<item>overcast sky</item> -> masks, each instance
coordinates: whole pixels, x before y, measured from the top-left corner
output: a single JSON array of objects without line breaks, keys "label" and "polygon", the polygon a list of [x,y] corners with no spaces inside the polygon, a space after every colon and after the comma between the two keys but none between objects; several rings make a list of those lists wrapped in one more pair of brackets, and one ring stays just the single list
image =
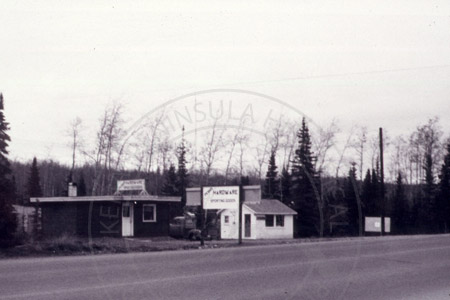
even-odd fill
[{"label": "overcast sky", "polygon": [[57,160],[69,161],[64,132],[72,119],[79,115],[93,134],[106,104],[115,99],[126,104],[128,121],[137,120],[142,115],[168,100],[192,92],[215,88],[232,88],[249,90],[272,96],[291,104],[320,125],[336,117],[344,131],[354,124],[366,125],[375,132],[381,126],[393,135],[411,133],[417,125],[425,123],[429,117],[438,116],[447,135],[450,127],[450,1],[294,1],[274,2],[238,1],[234,2],[192,1],[169,2],[163,1],[18,1],[2,0],[0,4],[0,88],[5,100],[5,115],[11,126],[10,159],[30,160],[34,155],[42,159],[52,157]]}]

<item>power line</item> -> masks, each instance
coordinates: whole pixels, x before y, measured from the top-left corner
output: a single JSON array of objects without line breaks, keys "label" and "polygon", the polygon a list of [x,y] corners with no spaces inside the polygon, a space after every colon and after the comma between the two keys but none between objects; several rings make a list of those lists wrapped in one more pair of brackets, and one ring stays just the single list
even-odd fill
[{"label": "power line", "polygon": [[253,81],[245,82],[240,82],[224,84],[217,86],[228,86],[250,84],[257,84],[272,83],[290,81],[314,79],[330,78],[335,77],[344,77],[358,75],[366,75],[387,73],[396,72],[401,72],[412,71],[433,69],[442,68],[449,68],[450,64],[441,64],[443,65],[422,66],[418,67],[402,68],[390,69],[376,70],[356,72],[338,73],[333,73],[317,75],[301,76],[270,80]]},{"label": "power line", "polygon": [[[398,72],[402,72],[423,70],[427,70],[443,68],[449,68],[450,64],[440,64],[442,65],[421,66],[417,67],[401,68],[386,69],[365,71],[356,72],[336,73],[303,76],[291,77],[269,80],[243,81],[245,82],[234,82],[219,84],[214,84],[206,85],[201,87],[197,87],[193,86],[184,88],[175,88],[157,89],[149,90],[155,92],[174,91],[178,91],[198,89],[208,89],[213,87],[215,88],[232,86],[247,85],[253,85],[274,83],[281,82],[315,79],[332,78],[353,76],[358,75],[365,75],[378,74]],[[135,94],[144,93],[148,93],[148,91],[143,91],[139,92],[134,92]]]}]

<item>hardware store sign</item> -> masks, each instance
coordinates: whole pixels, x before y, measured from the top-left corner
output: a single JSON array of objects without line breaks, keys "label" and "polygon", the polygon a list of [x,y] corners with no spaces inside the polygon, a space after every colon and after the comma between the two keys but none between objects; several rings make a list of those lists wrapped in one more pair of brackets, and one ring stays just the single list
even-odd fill
[{"label": "hardware store sign", "polygon": [[229,186],[225,187],[215,186],[208,187],[203,187],[203,209],[226,209],[239,210],[239,186]]}]

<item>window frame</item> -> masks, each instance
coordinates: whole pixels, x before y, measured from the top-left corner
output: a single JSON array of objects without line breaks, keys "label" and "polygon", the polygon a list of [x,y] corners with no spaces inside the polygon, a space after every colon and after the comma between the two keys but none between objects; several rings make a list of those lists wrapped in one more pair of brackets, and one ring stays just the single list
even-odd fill
[{"label": "window frame", "polygon": [[[267,214],[265,216],[265,227],[268,228],[284,228],[285,220],[285,215]],[[272,218],[271,225],[267,225],[269,224],[267,223],[269,218]],[[278,221],[280,217],[281,218],[282,222],[279,222],[283,224],[282,225],[278,225],[279,223]]]},{"label": "window frame", "polygon": [[[275,227],[284,227],[285,221],[284,215],[275,215]],[[279,222],[283,224],[282,225],[278,225],[279,218],[281,218],[281,222]]]},{"label": "window frame", "polygon": [[[142,222],[145,223],[153,223],[157,222],[156,204],[143,204],[142,209]],[[146,220],[145,217],[145,207],[151,207],[149,206],[153,207],[153,220]]]},{"label": "window frame", "polygon": [[[273,214],[267,214],[269,215],[265,215],[265,227],[268,228],[274,228],[275,226],[275,218]],[[272,220],[271,225],[268,225],[268,217],[271,217]]]}]

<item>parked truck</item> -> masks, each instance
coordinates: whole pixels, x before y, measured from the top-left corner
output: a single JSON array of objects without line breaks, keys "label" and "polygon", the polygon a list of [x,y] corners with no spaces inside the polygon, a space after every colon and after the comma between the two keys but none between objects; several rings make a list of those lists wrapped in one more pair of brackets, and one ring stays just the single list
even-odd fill
[{"label": "parked truck", "polygon": [[191,213],[187,212],[182,216],[178,216],[173,219],[172,220],[169,225],[169,232],[170,236],[177,238],[183,238],[193,240],[199,240],[201,237],[201,230],[197,229],[196,224],[197,223],[195,215]]}]

